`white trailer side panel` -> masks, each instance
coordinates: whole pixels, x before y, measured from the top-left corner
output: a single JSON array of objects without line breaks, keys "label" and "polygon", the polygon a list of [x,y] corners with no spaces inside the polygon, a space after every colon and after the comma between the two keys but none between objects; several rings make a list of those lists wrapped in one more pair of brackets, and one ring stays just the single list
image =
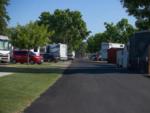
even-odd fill
[{"label": "white trailer side panel", "polygon": [[63,60],[67,60],[68,59],[67,52],[67,45],[65,44],[60,44],[60,59]]},{"label": "white trailer side panel", "polygon": [[110,43],[102,42],[101,44],[101,48],[100,53],[102,61],[103,60],[107,60],[108,58],[108,52],[107,54],[108,49],[113,48],[123,48],[126,46],[124,44],[116,43]]}]

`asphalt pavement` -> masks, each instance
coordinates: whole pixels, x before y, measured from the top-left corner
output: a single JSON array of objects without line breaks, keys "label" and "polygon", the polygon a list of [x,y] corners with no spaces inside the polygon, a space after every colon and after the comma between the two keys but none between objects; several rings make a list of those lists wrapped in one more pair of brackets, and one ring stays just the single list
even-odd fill
[{"label": "asphalt pavement", "polygon": [[51,87],[34,102],[33,101],[32,105],[25,109],[24,113],[150,113],[150,78],[140,74],[129,73],[128,71],[124,69],[118,68],[114,65],[100,62],[92,62],[85,60],[78,60],[73,62],[71,66],[65,71],[63,77],[61,78]]}]

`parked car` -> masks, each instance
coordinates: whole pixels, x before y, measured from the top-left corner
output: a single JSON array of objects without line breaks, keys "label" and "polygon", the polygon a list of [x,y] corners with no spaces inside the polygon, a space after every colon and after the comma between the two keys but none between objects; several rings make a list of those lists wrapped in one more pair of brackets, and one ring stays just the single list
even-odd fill
[{"label": "parked car", "polygon": [[[27,63],[28,61],[28,51],[24,51],[16,50],[18,51],[13,51],[13,54],[11,59],[13,63]],[[29,62],[32,64],[36,64],[34,63],[41,64],[43,61],[43,57],[34,53],[35,52],[29,51]]]},{"label": "parked car", "polygon": [[101,60],[101,56],[98,54],[94,54],[90,56],[89,59],[93,61],[100,61]]}]

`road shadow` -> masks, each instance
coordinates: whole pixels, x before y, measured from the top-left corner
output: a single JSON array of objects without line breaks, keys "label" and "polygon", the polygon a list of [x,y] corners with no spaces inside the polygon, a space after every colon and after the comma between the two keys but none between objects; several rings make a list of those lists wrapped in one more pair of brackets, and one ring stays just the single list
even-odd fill
[{"label": "road shadow", "polygon": [[73,62],[69,65],[69,67],[68,68],[58,67],[53,67],[55,66],[51,67],[41,68],[40,67],[36,68],[28,67],[9,67],[6,65],[2,66],[1,64],[0,67],[0,72],[4,72],[19,73],[60,73],[58,74],[63,73],[63,75],[67,75],[80,74],[86,75],[87,74],[92,74],[90,75],[99,74],[140,74],[136,71],[132,71],[127,69],[117,67],[116,65],[112,64],[110,64],[102,62],[90,62],[86,60],[77,60]]},{"label": "road shadow", "polygon": [[[105,63],[101,62],[103,63],[99,62],[88,62],[87,64],[87,61],[80,61],[75,64],[71,64],[69,68],[68,69],[64,71],[64,75],[68,75],[79,74],[86,74],[84,75],[89,74],[93,75],[96,74],[143,74],[145,73],[140,73],[135,70],[130,70],[126,68],[122,68],[117,66],[118,65]],[[79,64],[83,63],[82,64],[82,65]]]}]

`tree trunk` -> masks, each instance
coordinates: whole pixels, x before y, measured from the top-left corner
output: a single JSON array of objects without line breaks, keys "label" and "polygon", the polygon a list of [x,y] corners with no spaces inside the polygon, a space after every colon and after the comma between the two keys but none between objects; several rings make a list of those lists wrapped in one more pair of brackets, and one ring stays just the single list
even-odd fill
[{"label": "tree trunk", "polygon": [[27,55],[28,55],[27,58],[27,63],[29,66],[30,61],[29,52],[30,50],[28,48]]}]

